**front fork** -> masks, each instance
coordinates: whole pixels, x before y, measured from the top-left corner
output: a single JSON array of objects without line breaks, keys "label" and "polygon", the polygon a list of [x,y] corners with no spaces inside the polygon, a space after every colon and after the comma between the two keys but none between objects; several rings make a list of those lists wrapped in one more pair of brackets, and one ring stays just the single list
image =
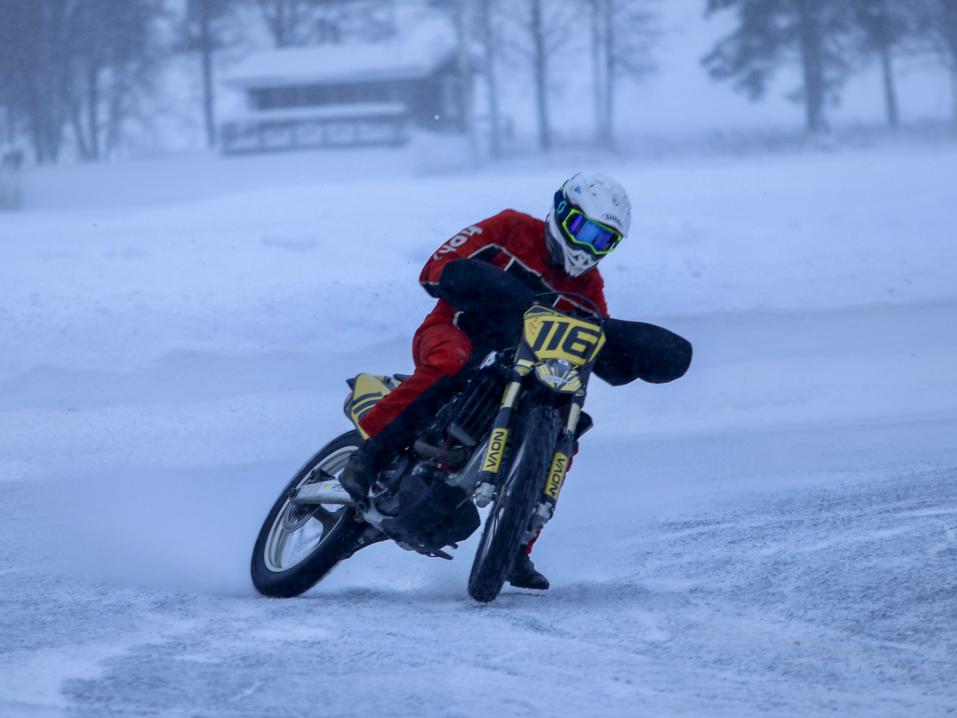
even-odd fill
[{"label": "front fork", "polygon": [[480,507],[486,506],[493,499],[498,483],[499,473],[507,444],[512,413],[520,395],[522,380],[527,373],[521,375],[517,366],[514,375],[506,386],[499,409],[494,419],[482,463],[477,478],[477,486],[475,494],[476,503]]},{"label": "front fork", "polygon": [[581,415],[584,398],[584,392],[574,397],[568,413],[568,419],[558,442],[549,470],[542,499],[536,508],[528,534],[525,538],[525,544],[533,539],[553,516],[561,489],[564,483],[572,456],[575,448],[576,433]]},{"label": "front fork", "polygon": [[[475,499],[478,506],[483,507],[492,501],[499,483],[499,473],[507,445],[512,414],[521,392],[522,381],[531,372],[531,362],[518,361],[513,376],[505,388],[499,410],[493,422],[489,440],[477,480]],[[558,498],[566,476],[571,457],[574,451],[576,433],[582,412],[585,394],[583,381],[583,389],[573,396],[566,423],[558,442],[549,469],[543,495],[533,517],[529,539],[535,535],[553,515]]]}]

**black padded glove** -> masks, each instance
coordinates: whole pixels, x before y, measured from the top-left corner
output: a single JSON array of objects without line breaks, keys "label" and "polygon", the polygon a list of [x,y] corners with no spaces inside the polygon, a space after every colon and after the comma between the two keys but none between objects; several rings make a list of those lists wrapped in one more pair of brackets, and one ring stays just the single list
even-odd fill
[{"label": "black padded glove", "polygon": [[617,386],[639,379],[652,383],[667,383],[683,376],[692,361],[692,344],[680,336],[655,325],[639,322],[610,319],[605,322],[606,345],[602,350],[595,364],[594,373],[610,384]]},{"label": "black padded glove", "polygon": [[509,318],[520,317],[531,304],[535,296],[534,292],[518,279],[504,271],[486,262],[472,259],[462,259],[448,263],[441,274],[438,289],[439,295],[458,309],[468,312],[474,312],[489,318]]},{"label": "black padded glove", "polygon": [[534,301],[535,292],[518,279],[504,271],[486,262],[472,259],[460,259],[447,264],[440,277],[437,294],[464,313],[459,324],[476,346],[476,352],[498,349],[515,344],[521,336],[522,315]]}]

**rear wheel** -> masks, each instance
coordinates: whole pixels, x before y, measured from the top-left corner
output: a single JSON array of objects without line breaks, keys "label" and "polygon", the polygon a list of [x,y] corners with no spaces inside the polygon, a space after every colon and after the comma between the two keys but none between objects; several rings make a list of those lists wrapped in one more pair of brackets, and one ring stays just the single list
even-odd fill
[{"label": "rear wheel", "polygon": [[342,435],[325,446],[305,463],[288,484],[267,515],[255,543],[251,563],[251,576],[255,587],[261,594],[272,597],[291,597],[303,593],[323,578],[341,561],[366,544],[363,535],[369,527],[357,519],[353,506],[333,505],[318,505],[298,506],[289,499],[301,487],[311,481],[338,477],[350,457],[361,445],[362,441],[357,432],[353,431]]},{"label": "rear wheel", "polygon": [[509,571],[521,548],[521,540],[530,525],[535,508],[544,490],[548,470],[560,428],[560,418],[558,410],[552,407],[534,404],[521,411],[515,422],[514,449],[510,449],[511,457],[504,480],[487,519],[483,533],[472,567],[468,586],[469,594],[477,601],[485,603],[493,601],[501,591]]}]

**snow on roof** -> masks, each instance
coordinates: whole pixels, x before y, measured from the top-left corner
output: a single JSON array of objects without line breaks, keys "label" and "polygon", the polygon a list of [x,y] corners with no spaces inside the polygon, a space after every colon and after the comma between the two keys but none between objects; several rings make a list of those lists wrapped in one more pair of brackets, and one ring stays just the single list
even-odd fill
[{"label": "snow on roof", "polygon": [[286,48],[255,53],[246,57],[223,78],[227,84],[243,88],[271,87],[312,83],[355,82],[422,78],[428,75],[455,53],[454,33],[448,23],[439,19],[418,24],[411,32],[388,42],[297,48]]}]

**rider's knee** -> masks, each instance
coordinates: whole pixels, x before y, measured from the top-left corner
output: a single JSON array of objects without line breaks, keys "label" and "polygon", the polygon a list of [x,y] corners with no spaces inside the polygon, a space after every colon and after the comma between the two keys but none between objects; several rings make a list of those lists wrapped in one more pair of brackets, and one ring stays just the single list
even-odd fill
[{"label": "rider's knee", "polygon": [[471,354],[470,348],[466,347],[452,346],[448,346],[428,356],[427,365],[442,375],[451,377],[457,374],[467,365]]}]

